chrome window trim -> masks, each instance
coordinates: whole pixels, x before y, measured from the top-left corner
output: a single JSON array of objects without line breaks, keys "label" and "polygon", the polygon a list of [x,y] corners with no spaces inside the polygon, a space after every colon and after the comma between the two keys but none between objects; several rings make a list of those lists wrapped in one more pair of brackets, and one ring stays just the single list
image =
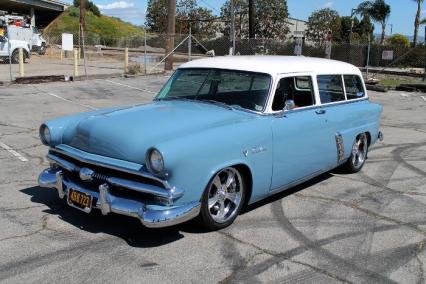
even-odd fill
[{"label": "chrome window trim", "polygon": [[[338,74],[324,74],[320,73],[322,74],[317,74],[315,75],[316,77],[326,75],[341,75],[342,77],[342,82],[344,90],[345,95],[345,99],[344,101],[340,101],[327,103],[320,103],[321,106],[335,105],[338,104],[352,102],[356,102],[364,100],[369,100],[368,94],[367,94],[364,80],[363,79],[359,74],[348,73]],[[363,86],[362,86],[364,90],[364,97],[357,99],[348,100],[347,98],[346,89],[344,81],[344,76],[358,76],[361,80]],[[318,96],[319,94],[319,88],[318,90]]]},{"label": "chrome window trim", "polygon": [[326,108],[335,106],[348,104],[355,103],[363,101],[367,101],[370,99],[366,98],[359,98],[361,99],[342,101],[337,102],[321,105],[314,105],[306,107],[303,107],[291,110],[285,111],[277,111],[270,113],[264,115],[271,116],[282,117],[287,115],[288,114],[304,111]]},{"label": "chrome window trim", "polygon": [[[52,151],[66,156],[77,160],[83,163],[85,163],[93,165],[107,168],[113,170],[121,171],[130,174],[132,174],[157,181],[163,184],[165,188],[170,190],[172,188],[168,182],[157,177],[147,172],[143,171],[144,172],[131,170],[125,168],[109,164],[81,157],[76,156],[69,153],[61,149],[55,148],[50,148],[50,151]],[[144,166],[141,166],[142,170]],[[78,151],[82,151],[80,150],[76,149]]]},{"label": "chrome window trim", "polygon": [[344,78],[344,76],[351,76],[358,77],[358,78],[361,82],[362,87],[364,95],[361,99],[368,98],[367,90],[365,84],[364,80],[363,80],[362,76],[361,76],[357,74],[342,74],[343,83],[345,91],[346,100],[350,101],[357,100],[359,99],[347,99],[346,86]]},{"label": "chrome window trim", "polygon": [[[275,77],[273,85],[271,89],[270,94],[268,100],[268,106],[266,111],[265,109],[264,115],[271,116],[275,116],[303,110],[313,109],[320,106],[319,98],[316,91],[318,88],[316,80],[316,75],[313,73],[308,71],[306,72],[299,72],[279,74]],[[285,111],[281,110],[277,111],[273,111],[272,107],[274,96],[275,91],[279,81],[283,78],[288,78],[291,77],[311,77],[314,104],[310,106],[302,107],[296,109]]]}]

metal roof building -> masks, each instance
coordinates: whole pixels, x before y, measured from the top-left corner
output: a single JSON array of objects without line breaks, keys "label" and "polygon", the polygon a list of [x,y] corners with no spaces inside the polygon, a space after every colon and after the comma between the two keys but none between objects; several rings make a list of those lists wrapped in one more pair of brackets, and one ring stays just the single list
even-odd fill
[{"label": "metal roof building", "polygon": [[0,10],[5,11],[11,14],[14,13],[21,15],[26,15],[31,16],[32,21],[32,25],[39,27],[45,27],[58,16],[69,7],[69,4],[61,1],[55,0],[0,0]]}]

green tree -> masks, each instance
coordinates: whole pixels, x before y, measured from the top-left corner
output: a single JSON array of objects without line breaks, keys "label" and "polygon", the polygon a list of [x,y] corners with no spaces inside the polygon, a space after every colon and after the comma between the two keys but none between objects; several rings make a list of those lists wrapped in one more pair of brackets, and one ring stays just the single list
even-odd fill
[{"label": "green tree", "polygon": [[373,21],[378,22],[381,26],[382,31],[380,43],[383,44],[385,37],[385,30],[387,22],[391,12],[391,7],[383,0],[372,0],[370,1],[365,1],[360,4],[357,8],[358,13],[364,16],[369,16]]},{"label": "green tree", "polygon": [[413,43],[414,47],[416,47],[418,39],[418,35],[419,27],[421,23],[420,17],[421,15],[422,5],[424,1],[425,0],[412,0],[416,2],[417,2],[417,10],[414,23],[414,36]]},{"label": "green tree", "polygon": [[[86,9],[90,11],[95,15],[99,17],[100,15],[101,17],[101,13],[98,7],[91,1],[86,1]],[[73,6],[78,7],[80,7],[81,0],[74,0],[73,2]]]},{"label": "green tree", "polygon": [[[175,7],[177,8],[176,15],[176,33],[187,34],[189,33],[189,26],[191,22],[192,34],[203,34],[213,36],[217,30],[217,26],[214,22],[215,18],[212,13],[212,11],[202,7],[197,7],[197,0],[180,0]],[[146,20],[145,24],[150,31],[158,33],[167,33],[167,6],[168,0],[149,0],[148,2]]]},{"label": "green tree", "polygon": [[341,24],[339,15],[337,11],[327,8],[315,11],[314,11],[308,19],[307,30],[306,34],[308,38],[312,40],[316,43],[322,45],[326,38],[329,31],[331,31],[333,35],[336,34],[340,34],[341,30]]},{"label": "green tree", "polygon": [[208,36],[214,36],[218,29],[217,25],[215,22],[216,18],[213,16],[212,11],[207,9],[203,7],[197,7],[197,0],[180,0],[177,5],[176,24],[176,31],[182,34],[189,34],[189,25],[191,25],[191,30],[193,34],[202,34]]},{"label": "green tree", "polygon": [[410,46],[410,42],[408,38],[405,36],[401,34],[393,34],[388,40],[387,38],[387,43],[389,43],[391,45],[396,45],[408,47]]},{"label": "green tree", "polygon": [[147,11],[145,24],[151,32],[160,33],[167,33],[167,6],[168,0],[148,0],[147,7]]},{"label": "green tree", "polygon": [[[235,27],[235,32],[236,38],[241,38],[248,37],[248,0],[234,0]],[[221,32],[226,36],[230,36],[231,16],[231,1],[227,0],[221,8],[221,17],[224,22],[222,26]]]},{"label": "green tree", "polygon": [[[286,21],[289,15],[288,11],[287,2],[286,0],[257,0],[255,3],[255,33],[257,38],[269,38],[282,40],[285,39],[289,31]],[[248,38],[249,34],[248,9],[248,0],[234,0],[236,38]],[[221,17],[226,20],[224,29],[222,31],[225,35],[229,35],[231,15],[231,1],[227,0],[221,9]]]},{"label": "green tree", "polygon": [[374,25],[371,21],[370,17],[367,15],[365,15],[359,24],[355,29],[360,36],[361,40],[366,41],[370,38],[370,40],[374,40]]}]

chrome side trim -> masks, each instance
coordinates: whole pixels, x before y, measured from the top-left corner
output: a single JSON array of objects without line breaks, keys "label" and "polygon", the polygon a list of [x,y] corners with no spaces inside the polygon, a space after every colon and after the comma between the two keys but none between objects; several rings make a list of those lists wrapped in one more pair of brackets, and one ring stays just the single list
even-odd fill
[{"label": "chrome side trim", "polygon": [[[159,197],[169,205],[173,204],[174,201],[178,199],[184,195],[184,190],[174,187],[163,188],[147,184],[115,177],[109,177],[105,180],[111,185],[121,187],[136,191],[142,193],[150,194]],[[52,163],[56,164],[62,168],[70,172],[78,172],[80,169],[76,165],[61,158],[56,156],[49,153],[46,158]]]},{"label": "chrome side trim", "polygon": [[53,188],[57,190],[59,195],[63,197],[67,195],[70,188],[77,190],[90,195],[97,200],[96,204],[93,204],[93,208],[100,209],[103,215],[113,213],[133,217],[139,219],[144,226],[151,228],[157,228],[171,226],[188,221],[199,215],[201,204],[199,201],[187,203],[183,205],[174,207],[164,206],[158,206],[152,207],[149,205],[139,201],[115,196],[109,192],[109,187],[106,183],[99,186],[99,192],[93,191],[83,187],[65,178],[62,178],[62,171],[58,169],[55,170],[50,168],[42,171],[38,179],[39,186],[45,188]]}]

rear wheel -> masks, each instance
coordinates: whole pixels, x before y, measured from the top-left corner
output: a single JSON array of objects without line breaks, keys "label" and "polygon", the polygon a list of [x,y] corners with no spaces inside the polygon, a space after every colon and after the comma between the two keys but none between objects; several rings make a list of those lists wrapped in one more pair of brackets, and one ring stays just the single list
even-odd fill
[{"label": "rear wheel", "polygon": [[348,160],[343,166],[344,171],[350,173],[355,173],[360,171],[364,165],[367,158],[368,150],[368,140],[367,135],[368,134],[364,133],[357,136],[351,150],[351,154],[349,159]]},{"label": "rear wheel", "polygon": [[246,192],[245,184],[241,174],[235,167],[230,167],[222,170],[215,174],[215,175],[209,183],[202,197],[202,206],[200,214],[200,219],[205,227],[211,230],[216,230],[224,228],[232,224],[240,212],[245,200]]}]

